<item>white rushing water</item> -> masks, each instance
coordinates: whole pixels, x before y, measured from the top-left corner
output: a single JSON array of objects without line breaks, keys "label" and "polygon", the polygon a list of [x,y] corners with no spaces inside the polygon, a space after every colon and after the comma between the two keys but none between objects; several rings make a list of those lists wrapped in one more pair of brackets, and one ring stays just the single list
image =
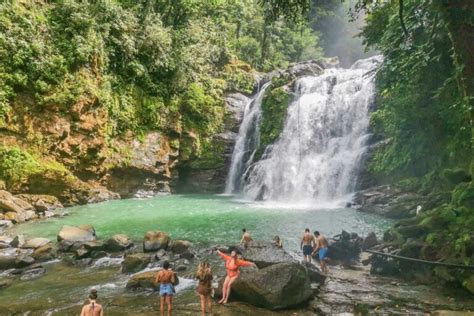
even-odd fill
[{"label": "white rushing water", "polygon": [[[246,199],[272,201],[287,204],[304,204],[309,205],[348,200],[356,184],[358,168],[366,148],[370,108],[374,100],[374,72],[371,72],[383,59],[379,56],[357,61],[350,69],[326,69],[322,75],[315,77],[304,77],[297,80],[295,98],[288,108],[286,122],[278,140],[266,149],[263,159],[251,165],[240,166],[249,170],[238,171],[240,175],[245,174],[245,182],[242,186],[242,193]],[[243,130],[250,127],[242,125]]]},{"label": "white rushing water", "polygon": [[242,122],[239,128],[239,131],[233,151],[229,173],[226,182],[225,194],[230,194],[239,192],[241,188],[244,173],[253,161],[254,156],[260,140],[259,133],[259,125],[261,118],[261,103],[265,92],[270,83],[265,83],[255,96],[246,106]]}]

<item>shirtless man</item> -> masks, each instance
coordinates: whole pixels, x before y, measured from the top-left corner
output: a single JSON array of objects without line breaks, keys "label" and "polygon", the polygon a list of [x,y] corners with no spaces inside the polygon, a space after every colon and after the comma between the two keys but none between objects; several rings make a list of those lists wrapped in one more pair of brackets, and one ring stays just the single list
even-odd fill
[{"label": "shirtless man", "polygon": [[304,263],[305,262],[311,263],[311,256],[312,250],[315,244],[315,239],[311,233],[310,232],[309,228],[306,228],[303,236],[301,242],[300,247],[303,252],[304,259]]},{"label": "shirtless man", "polygon": [[97,290],[93,289],[92,289],[89,295],[89,304],[83,306],[80,316],[103,316],[103,309],[101,305],[96,302],[97,296]]},{"label": "shirtless man", "polygon": [[248,233],[244,227],[242,230],[243,233],[242,238],[240,242],[242,244],[244,244],[244,247],[247,248],[252,240],[252,238],[249,232]]},{"label": "shirtless man", "polygon": [[318,232],[319,231],[315,231],[314,234],[316,240],[315,247],[312,253],[313,256],[316,252],[318,252],[321,268],[323,272],[328,272],[328,270],[326,264],[326,259],[328,248],[328,243],[326,237]]}]

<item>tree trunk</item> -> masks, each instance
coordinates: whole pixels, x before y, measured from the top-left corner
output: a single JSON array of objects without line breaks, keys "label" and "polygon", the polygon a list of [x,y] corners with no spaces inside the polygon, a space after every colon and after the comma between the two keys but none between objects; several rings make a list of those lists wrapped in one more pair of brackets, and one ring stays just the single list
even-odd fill
[{"label": "tree trunk", "polygon": [[449,34],[453,47],[455,63],[458,70],[458,85],[464,99],[464,103],[469,114],[471,129],[471,158],[470,173],[474,177],[474,0],[434,0],[439,1],[441,13],[447,24]]}]

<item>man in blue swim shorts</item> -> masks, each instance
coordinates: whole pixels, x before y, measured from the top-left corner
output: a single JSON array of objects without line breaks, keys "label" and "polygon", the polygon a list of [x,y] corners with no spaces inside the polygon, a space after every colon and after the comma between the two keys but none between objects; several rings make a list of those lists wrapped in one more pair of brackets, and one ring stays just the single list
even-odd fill
[{"label": "man in blue swim shorts", "polygon": [[174,272],[170,268],[170,264],[167,260],[163,264],[163,269],[158,272],[156,276],[155,283],[161,284],[159,290],[160,296],[160,308],[161,316],[164,316],[164,309],[165,301],[168,308],[168,316],[171,316],[172,310],[172,299],[174,292],[174,288],[173,284],[175,284],[176,280],[176,276]]},{"label": "man in blue swim shorts", "polygon": [[312,250],[315,245],[315,239],[313,235],[310,232],[309,228],[306,228],[303,236],[301,242],[300,247],[303,252],[304,262],[312,263],[311,262],[311,258]]},{"label": "man in blue swim shorts", "polygon": [[326,261],[328,249],[328,244],[327,240],[325,236],[319,233],[319,231],[315,231],[314,233],[315,239],[315,247],[312,253],[312,255],[313,255],[318,252],[319,260],[321,266],[321,270],[324,272],[328,272],[327,266],[326,265]]}]

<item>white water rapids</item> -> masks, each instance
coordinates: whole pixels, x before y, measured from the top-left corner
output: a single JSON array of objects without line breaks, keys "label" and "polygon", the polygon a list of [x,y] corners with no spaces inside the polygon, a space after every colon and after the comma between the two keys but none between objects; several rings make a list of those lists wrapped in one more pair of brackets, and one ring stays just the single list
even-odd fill
[{"label": "white water rapids", "polygon": [[[317,203],[329,203],[349,200],[356,183],[359,165],[367,147],[370,108],[374,100],[373,70],[383,59],[379,56],[357,61],[350,69],[327,69],[320,76],[314,77],[310,76],[298,79],[295,85],[296,94],[287,111],[287,115],[283,130],[278,140],[272,145],[267,147],[262,159],[254,163],[248,159],[243,163],[232,161],[229,179],[233,178],[233,183],[241,183],[239,187],[235,185],[229,193],[234,193],[238,190],[246,199],[272,201],[288,204],[300,204],[313,205]],[[250,137],[259,139],[258,128],[242,124],[239,136],[243,138]],[[242,150],[238,143],[234,149],[233,158],[238,159]],[[240,170],[232,170],[237,163],[241,163]],[[249,140],[238,140],[244,143]],[[261,105],[257,101],[255,105]]]}]

